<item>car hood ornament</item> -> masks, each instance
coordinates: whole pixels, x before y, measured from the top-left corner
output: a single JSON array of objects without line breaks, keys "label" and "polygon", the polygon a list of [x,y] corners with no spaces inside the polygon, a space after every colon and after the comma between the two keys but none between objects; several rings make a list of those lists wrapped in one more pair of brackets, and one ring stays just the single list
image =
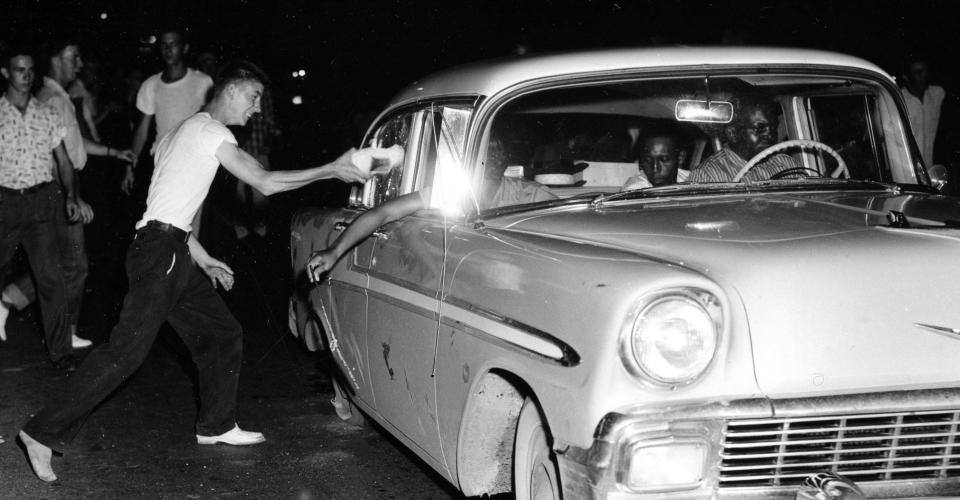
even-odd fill
[{"label": "car hood ornament", "polygon": [[826,472],[822,472],[811,475],[804,479],[796,496],[796,500],[831,500],[835,499],[852,500],[865,500],[867,498],[861,489],[851,480],[838,474]]}]

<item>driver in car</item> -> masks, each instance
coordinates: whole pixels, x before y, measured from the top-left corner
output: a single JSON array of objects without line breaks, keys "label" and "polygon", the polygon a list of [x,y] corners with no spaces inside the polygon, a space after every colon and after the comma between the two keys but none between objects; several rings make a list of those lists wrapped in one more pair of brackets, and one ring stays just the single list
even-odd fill
[{"label": "driver in car", "polygon": [[[741,97],[735,119],[724,128],[721,139],[724,143],[724,147],[709,157],[689,173],[688,182],[708,183],[713,182],[731,182],[737,174],[748,161],[763,150],[779,142],[775,137],[778,127],[779,107],[773,100],[760,95],[746,95]],[[744,175],[743,179],[749,181],[767,180],[778,173],[793,169],[801,169],[799,163],[787,154],[773,154],[755,166]]]}]

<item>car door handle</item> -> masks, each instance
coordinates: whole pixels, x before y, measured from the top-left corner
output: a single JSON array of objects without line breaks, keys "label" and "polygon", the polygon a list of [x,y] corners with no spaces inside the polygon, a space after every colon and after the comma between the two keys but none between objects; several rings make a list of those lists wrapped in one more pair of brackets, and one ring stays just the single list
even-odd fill
[{"label": "car door handle", "polygon": [[[378,228],[378,229],[371,233],[371,236],[376,237],[374,238],[385,240],[389,239],[389,234],[383,231]],[[334,226],[334,230],[339,232],[343,231],[350,225],[345,222],[336,222]]]}]

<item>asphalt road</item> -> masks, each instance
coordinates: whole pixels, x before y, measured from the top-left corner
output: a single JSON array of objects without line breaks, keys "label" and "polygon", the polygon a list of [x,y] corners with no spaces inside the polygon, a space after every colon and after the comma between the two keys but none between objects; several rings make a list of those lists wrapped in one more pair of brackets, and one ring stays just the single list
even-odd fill
[{"label": "asphalt road", "polygon": [[[81,498],[171,498],[413,499],[462,498],[456,490],[376,426],[355,427],[338,419],[329,401],[332,395],[329,372],[332,366],[324,356],[308,352],[287,332],[286,319],[289,274],[284,226],[274,236],[237,243],[228,241],[215,253],[234,267],[237,285],[224,297],[245,329],[244,362],[240,389],[239,422],[242,427],[265,432],[267,443],[250,447],[198,446],[194,439],[195,397],[195,370],[178,338],[165,326],[142,368],[90,416],[70,451],[52,461],[60,480],[48,485],[34,477],[15,438],[21,425],[41,406],[44,395],[63,383],[65,376],[48,363],[35,309],[13,314],[8,323],[9,341],[0,344],[0,471],[0,499]],[[99,344],[105,341],[117,315],[126,281],[117,255],[123,250],[116,245],[91,254],[91,267],[80,333]]]}]

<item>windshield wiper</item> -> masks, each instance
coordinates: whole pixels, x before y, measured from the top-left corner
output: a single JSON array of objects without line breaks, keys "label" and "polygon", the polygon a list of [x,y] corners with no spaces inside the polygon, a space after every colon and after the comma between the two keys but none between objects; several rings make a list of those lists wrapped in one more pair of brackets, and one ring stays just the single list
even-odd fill
[{"label": "windshield wiper", "polygon": [[772,190],[785,190],[792,191],[807,190],[817,187],[827,187],[847,189],[868,190],[877,189],[899,193],[902,189],[901,185],[869,180],[857,180],[822,178],[805,178],[786,180],[771,180],[744,182],[683,183],[598,195],[591,202],[591,208],[598,208],[606,202],[681,194],[686,195],[692,195],[705,193],[744,192]]},{"label": "windshield wiper", "polygon": [[[605,193],[598,195],[591,200],[590,204],[593,209],[602,206],[605,202],[618,200],[644,198],[658,196],[680,192],[701,192],[703,191],[693,186],[706,186],[695,184],[671,184],[671,185],[656,187],[651,187],[613,193]],[[721,184],[712,184],[709,190],[713,190]],[[725,183],[724,186],[732,185],[737,187],[737,183]]]}]

